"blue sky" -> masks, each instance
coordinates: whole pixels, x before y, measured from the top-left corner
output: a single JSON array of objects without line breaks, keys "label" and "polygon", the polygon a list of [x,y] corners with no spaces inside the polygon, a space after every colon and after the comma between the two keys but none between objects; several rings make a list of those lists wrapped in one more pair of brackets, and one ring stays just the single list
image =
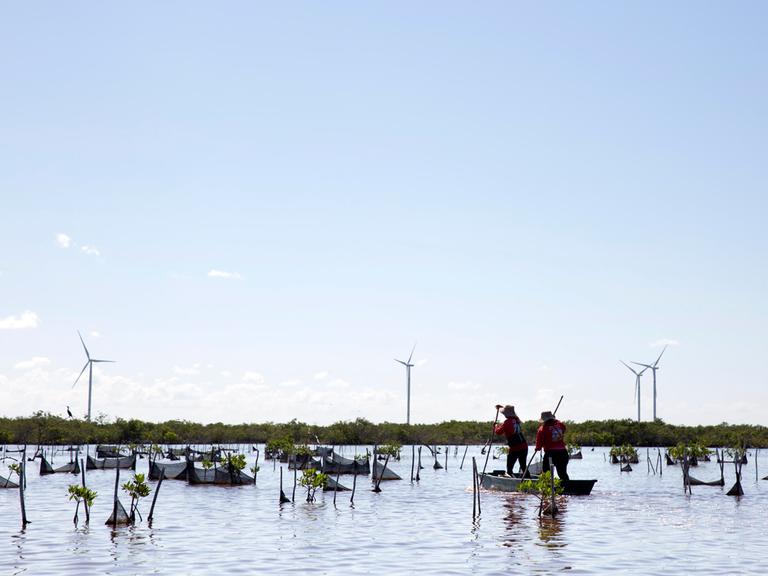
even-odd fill
[{"label": "blue sky", "polygon": [[[94,354],[119,361],[96,372],[93,410],[113,416],[231,422],[299,419],[322,423],[361,416],[376,421],[405,419],[404,372],[392,358],[406,356],[415,341],[412,420],[490,419],[496,402],[515,404],[523,417],[533,418],[565,395],[560,415],[573,420],[634,417],[633,377],[617,360],[651,361],[670,342],[659,373],[659,416],[673,423],[762,422],[768,390],[763,363],[766,319],[766,161],[766,9],[764,3],[509,3],[227,3],[173,2],[115,5],[45,2],[3,5],[0,21],[0,200],[0,380],[3,415],[86,410],[85,387],[70,388],[84,360],[76,332],[80,328]],[[651,418],[650,378],[643,378],[643,419]]]}]

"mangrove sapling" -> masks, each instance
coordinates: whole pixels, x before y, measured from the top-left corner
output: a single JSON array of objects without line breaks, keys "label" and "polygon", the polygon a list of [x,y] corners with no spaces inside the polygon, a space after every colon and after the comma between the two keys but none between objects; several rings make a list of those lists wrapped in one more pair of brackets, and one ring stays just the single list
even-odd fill
[{"label": "mangrove sapling", "polygon": [[328,479],[327,475],[313,468],[303,470],[301,481],[300,479],[299,484],[307,489],[307,496],[306,501],[310,503],[315,501],[315,495],[318,488],[323,488],[327,483]]},{"label": "mangrove sapling", "polygon": [[93,502],[97,496],[96,492],[84,486],[73,484],[68,487],[69,500],[76,500],[76,508],[73,520],[74,524],[78,525],[78,515],[81,502],[88,508],[92,507]]},{"label": "mangrove sapling", "polygon": [[[378,453],[385,456],[385,461],[377,480],[374,475],[375,486],[373,490],[375,492],[381,492],[380,485],[385,472],[387,469],[387,465],[390,458],[397,455],[400,449],[400,444],[387,444],[383,445],[378,448]],[[374,459],[374,473],[375,471],[377,459]]]},{"label": "mangrove sapling", "polygon": [[552,472],[548,471],[540,474],[537,479],[527,479],[521,482],[518,489],[522,492],[533,494],[539,499],[538,512],[539,517],[546,512],[556,514],[558,510],[556,504],[552,507],[555,502],[555,496],[563,493],[562,481],[558,478],[552,479]]},{"label": "mangrove sapling", "polygon": [[146,483],[144,474],[135,474],[133,480],[123,483],[122,488],[127,494],[131,496],[131,501],[129,511],[129,520],[131,524],[135,524],[137,513],[141,519],[141,515],[138,509],[140,499],[149,495],[151,491],[149,487]]}]

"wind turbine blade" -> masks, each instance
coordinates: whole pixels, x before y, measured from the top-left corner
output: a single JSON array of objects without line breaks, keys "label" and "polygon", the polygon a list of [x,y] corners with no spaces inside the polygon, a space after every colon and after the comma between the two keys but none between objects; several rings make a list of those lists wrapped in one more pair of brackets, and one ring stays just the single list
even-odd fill
[{"label": "wind turbine blade", "polygon": [[406,362],[400,361],[402,360],[394,359],[395,361],[404,365],[407,365]]},{"label": "wind turbine blade", "polygon": [[414,351],[415,351],[416,343],[414,343],[414,345],[408,359],[408,363],[409,365],[412,358]]},{"label": "wind turbine blade", "polygon": [[669,345],[665,345],[662,351],[656,361],[654,362],[653,367],[656,367],[658,364],[661,358],[666,350],[668,346]]},{"label": "wind turbine blade", "polygon": [[82,344],[88,359],[90,360],[90,357],[89,352],[85,344],[79,331],[79,329],[77,332]]},{"label": "wind turbine blade", "polygon": [[98,363],[114,363],[117,361],[107,360],[92,359],[91,362]]},{"label": "wind turbine blade", "polygon": [[633,364],[635,364],[639,366],[642,366],[646,368],[653,368],[653,366],[637,362],[633,361],[630,362]]},{"label": "wind turbine blade", "polygon": [[625,361],[620,360],[621,363],[625,366],[633,373],[636,375],[638,374],[633,368],[624,362]]},{"label": "wind turbine blade", "polygon": [[73,388],[77,383],[82,375],[88,367],[90,363],[90,360],[86,362],[81,372],[75,381],[72,387]]}]

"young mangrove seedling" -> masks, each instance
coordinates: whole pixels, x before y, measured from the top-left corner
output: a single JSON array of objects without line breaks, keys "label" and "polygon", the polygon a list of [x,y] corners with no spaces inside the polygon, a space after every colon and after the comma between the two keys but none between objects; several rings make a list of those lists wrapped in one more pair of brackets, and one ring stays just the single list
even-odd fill
[{"label": "young mangrove seedling", "polygon": [[85,501],[85,505],[89,508],[92,507],[94,501],[97,496],[97,492],[82,485],[73,484],[68,486],[69,500],[76,500],[76,508],[73,520],[74,524],[78,525],[78,515],[80,503]]},{"label": "young mangrove seedling", "polygon": [[318,488],[324,488],[328,481],[328,476],[325,474],[313,468],[302,470],[302,476],[298,483],[307,489],[307,502],[315,502],[315,494]]},{"label": "young mangrove seedling", "polygon": [[138,510],[138,506],[140,499],[149,495],[151,491],[149,487],[146,483],[144,474],[135,474],[133,480],[123,483],[122,488],[125,492],[131,496],[131,500],[129,514],[129,520],[133,525],[135,522],[135,517],[138,512],[140,519],[141,515]]},{"label": "young mangrove seedling", "polygon": [[[551,509],[553,499],[551,471],[541,473],[537,479],[528,479],[521,482],[519,487],[520,491],[535,495],[539,500],[538,511],[539,517],[544,513],[549,513],[553,515],[558,512],[556,504],[554,510]],[[554,483],[555,495],[562,494],[563,490],[562,483],[559,478],[555,478]]]}]

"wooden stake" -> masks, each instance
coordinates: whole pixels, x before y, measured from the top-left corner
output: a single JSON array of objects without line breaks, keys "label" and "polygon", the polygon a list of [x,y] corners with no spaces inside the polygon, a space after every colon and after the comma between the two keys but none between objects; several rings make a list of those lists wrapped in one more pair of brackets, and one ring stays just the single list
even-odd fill
[{"label": "wooden stake", "polygon": [[116,477],[114,490],[113,513],[113,526],[116,530],[118,522],[118,493],[119,483],[120,469],[116,467]]},{"label": "wooden stake", "polygon": [[463,464],[468,450],[468,445],[466,445],[465,448],[464,454],[463,454],[460,466],[460,470],[464,469],[463,468]]},{"label": "wooden stake", "polygon": [[19,490],[22,525],[23,530],[29,522],[27,521],[24,492],[26,481],[26,445],[22,452],[22,456],[20,466]]},{"label": "wooden stake", "polygon": [[158,483],[156,487],[148,517],[148,524],[151,526],[153,518],[153,514],[156,502],[160,489],[162,483],[164,478],[165,471],[166,470],[162,469],[160,475]]},{"label": "wooden stake", "polygon": [[[86,469],[85,460],[81,459],[81,468],[82,484],[83,488],[86,488],[86,482],[85,473]],[[86,515],[86,524],[89,524],[90,517],[89,514],[89,508],[88,504],[87,499],[84,499],[84,507]]]},{"label": "wooden stake", "polygon": [[416,446],[412,445],[412,458],[411,467],[410,480],[411,484],[412,484],[414,480],[414,476],[415,456],[415,447]]},{"label": "wooden stake", "polygon": [[416,481],[419,482],[420,480],[421,459],[421,446],[419,446],[418,451],[418,463],[416,473]]},{"label": "wooden stake", "polygon": [[473,499],[473,520],[475,519],[477,514],[476,511],[477,497],[476,492],[477,494],[477,489],[476,474],[477,476],[476,463],[475,459],[473,456],[472,461],[473,468],[472,469],[472,481],[473,493],[472,491]]},{"label": "wooden stake", "polygon": [[357,475],[355,472],[353,475],[353,484],[351,496],[350,501],[350,505],[354,507],[354,498],[356,487],[356,483]]}]

